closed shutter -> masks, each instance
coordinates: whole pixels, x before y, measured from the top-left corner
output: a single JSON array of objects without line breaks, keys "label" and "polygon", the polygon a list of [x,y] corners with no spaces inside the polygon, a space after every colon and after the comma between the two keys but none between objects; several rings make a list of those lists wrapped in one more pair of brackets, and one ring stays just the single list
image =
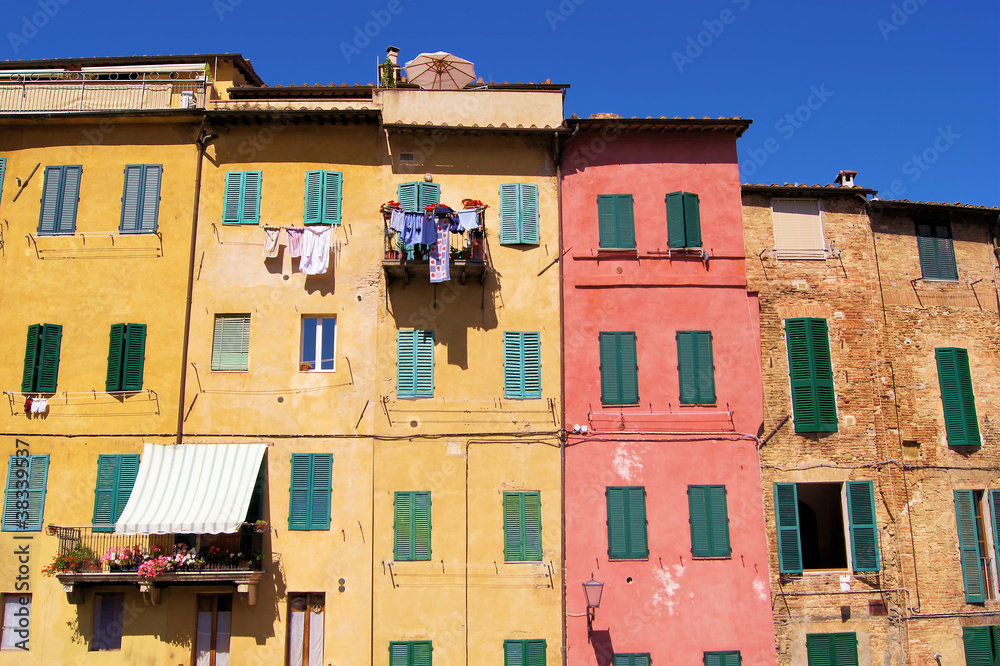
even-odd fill
[{"label": "closed shutter", "polygon": [[801,573],[803,570],[796,484],[792,483],[774,483],[775,513],[779,562],[779,569],[781,573]]},{"label": "closed shutter", "polygon": [[616,237],[619,244],[618,247],[630,249],[636,247],[635,236],[634,221],[633,198],[631,194],[626,195],[618,195],[616,202],[616,209],[615,213],[616,223]]},{"label": "closed shutter", "polygon": [[140,233],[153,233],[157,230],[158,220],[158,211],[162,174],[162,165],[151,165],[143,165],[144,173],[144,179],[142,193],[142,201],[139,211],[139,218],[138,229]]},{"label": "closed shutter", "polygon": [[936,348],[935,351],[948,444],[953,447],[960,446],[980,446],[981,442],[967,350],[959,348]]},{"label": "closed shutter", "polygon": [[699,194],[683,192],[684,211],[685,246],[689,248],[700,248],[702,245],[702,239],[700,225],[700,203]]},{"label": "closed shutter", "polygon": [[130,323],[126,327],[121,389],[125,391],[137,391],[142,389],[146,332],[146,325]]},{"label": "closed shutter", "polygon": [[522,222],[521,213],[520,188],[518,184],[500,184],[500,244],[516,244],[521,242],[521,232]]},{"label": "closed shutter", "polygon": [[409,183],[402,183],[397,186],[397,197],[403,211],[406,212],[422,212],[422,209],[418,209],[418,182],[413,182]]},{"label": "closed shutter", "polygon": [[524,550],[524,560],[529,561],[541,561],[543,553],[542,542],[540,492],[524,492],[523,496]]},{"label": "closed shutter", "polygon": [[38,365],[38,372],[36,386],[36,391],[43,393],[52,393],[56,392],[60,356],[62,325],[46,324],[42,326],[40,354]]},{"label": "closed shutter", "polygon": [[615,654],[613,657],[613,666],[633,666],[633,655],[623,654]]},{"label": "closed shutter", "polygon": [[151,233],[156,232],[162,170],[162,165],[127,165],[124,172],[124,189],[122,199],[122,214],[119,232],[123,234],[142,233]]},{"label": "closed shutter", "polygon": [[431,492],[414,492],[413,497],[413,560],[431,560]]},{"label": "closed shutter", "polygon": [[534,332],[504,332],[504,392],[506,398],[541,398],[540,358],[540,333]]},{"label": "closed shutter", "polygon": [[400,642],[392,642],[390,645],[390,666],[410,666],[410,647],[408,643]]},{"label": "closed shutter", "polygon": [[741,656],[739,651],[716,651],[714,652],[705,652],[703,660],[705,666],[741,666]]},{"label": "closed shutter", "polygon": [[250,315],[220,315],[215,317],[215,324],[212,359],[212,371],[248,371],[249,336],[250,332]]},{"label": "closed shutter", "polygon": [[534,184],[520,184],[521,238],[521,242],[525,244],[540,244],[540,230],[538,186]]},{"label": "closed shutter", "polygon": [[979,542],[980,538],[975,517],[974,503],[976,499],[972,490],[954,490],[959,548],[966,600],[969,603],[985,603],[985,591],[980,562]]},{"label": "closed shutter", "polygon": [[323,171],[310,171],[306,173],[304,203],[304,224],[320,224],[322,221],[323,197]]},{"label": "closed shutter", "polygon": [[415,379],[415,388],[414,395],[418,397],[433,397],[434,389],[434,346],[435,340],[434,331],[415,331],[415,356],[416,360]]},{"label": "closed shutter", "polygon": [[56,233],[71,234],[75,232],[80,183],[82,172],[82,166],[64,166],[62,184],[60,195],[60,206],[57,224]]},{"label": "closed shutter", "polygon": [[689,520],[691,536],[691,551],[693,557],[710,557],[711,545],[709,534],[710,520],[708,513],[706,490],[704,486],[689,486],[687,490],[689,505]]},{"label": "closed shutter", "polygon": [[323,181],[324,197],[322,215],[323,213],[323,223],[327,224],[338,225],[341,223],[342,213],[342,190],[343,176],[342,172],[327,171],[323,173]]},{"label": "closed shutter", "polygon": [[223,224],[239,224],[241,221],[243,194],[244,172],[231,171],[226,173],[223,215]]},{"label": "closed shutter", "polygon": [[963,638],[966,666],[996,666],[995,643],[996,627],[983,626],[969,627],[963,627]]},{"label": "closed shutter", "polygon": [[832,635],[833,653],[835,660],[834,662],[835,666],[858,666],[857,640],[855,632],[848,633],[837,633]]},{"label": "closed shutter", "polygon": [[608,513],[609,559],[644,559],[648,557],[648,549],[645,504],[645,491],[643,487],[611,487],[606,490]]},{"label": "closed shutter", "polygon": [[394,559],[400,561],[428,561],[431,557],[431,493],[427,491],[413,491],[403,492],[397,491],[395,495],[394,548]]},{"label": "closed shutter", "polygon": [[646,526],[645,499],[645,488],[631,488],[627,494],[628,532],[629,557],[643,559],[648,557],[648,550]]},{"label": "closed shutter", "polygon": [[777,259],[822,259],[826,257],[825,243],[818,200],[786,200],[774,199],[772,203],[774,231],[775,251]]},{"label": "closed shutter", "polygon": [[926,279],[953,280],[958,280],[951,230],[949,224],[917,224],[917,238],[922,277]]},{"label": "closed shutter", "polygon": [[38,531],[42,527],[49,455],[15,456],[10,456],[2,522],[2,531]]},{"label": "closed shutter", "polygon": [[546,666],[546,640],[528,640],[524,641],[525,662],[525,666]]},{"label": "closed shutter", "polygon": [[423,212],[424,207],[429,204],[440,204],[440,185],[436,183],[432,183],[420,181],[418,183],[418,211]]},{"label": "closed shutter", "polygon": [[880,555],[876,522],[873,485],[871,481],[847,482],[847,495],[852,551],[853,570],[857,572],[880,570]]},{"label": "closed shutter", "polygon": [[621,392],[619,376],[618,343],[618,336],[611,332],[603,332],[599,334],[600,352],[601,398],[603,404],[621,404]]},{"label": "closed shutter", "polygon": [[642,653],[633,655],[632,666],[651,666],[651,657],[649,653]]},{"label": "closed shutter", "polygon": [[680,403],[685,404],[714,404],[716,400],[714,382],[714,365],[711,333],[704,331],[678,331],[676,335],[678,359],[678,373],[680,389]]},{"label": "closed shutter", "polygon": [[667,194],[666,199],[667,216],[668,244],[670,248],[682,248],[686,247],[685,235],[684,212],[684,203],[683,192],[678,191]]},{"label": "closed shutter", "polygon": [[312,492],[312,485],[311,454],[292,454],[291,463],[290,495],[289,506],[289,530],[310,530],[310,500]]},{"label": "closed shutter", "polygon": [[615,248],[619,247],[616,235],[615,195],[598,195],[599,246],[603,248]]},{"label": "closed shutter", "polygon": [[432,662],[432,646],[430,641],[416,641],[412,643],[411,660],[411,666],[431,666]]},{"label": "closed shutter", "polygon": [[404,561],[412,559],[413,541],[412,534],[413,530],[412,515],[413,498],[412,493],[397,491],[394,496],[394,561]]},{"label": "closed shutter", "polygon": [[106,391],[120,391],[122,383],[122,362],[124,353],[125,333],[125,324],[115,324],[111,326],[110,333],[108,361],[106,380]]},{"label": "closed shutter", "polygon": [[24,394],[35,391],[35,381],[41,341],[41,325],[34,324],[29,325],[27,335],[25,357],[23,369],[21,390]]},{"label": "closed shutter", "polygon": [[311,478],[309,529],[314,530],[329,530],[331,523],[332,467],[333,459],[332,454],[311,454],[311,461],[312,465]]},{"label": "closed shutter", "polygon": [[620,194],[618,195],[598,195],[599,234],[600,238],[599,244],[601,248],[622,249],[635,249],[635,237],[633,199],[631,194]]},{"label": "closed shutter", "polygon": [[524,642],[519,640],[504,640],[504,666],[524,666]]},{"label": "closed shutter", "polygon": [[124,176],[124,189],[122,199],[122,214],[120,228],[120,233],[136,233],[139,228],[140,212],[139,214],[143,189],[143,165],[130,165],[125,167]]},{"label": "closed shutter", "polygon": [[248,171],[243,173],[243,189],[240,209],[241,213],[240,218],[240,222],[244,224],[258,224],[260,220],[260,206],[262,182],[262,172],[256,171]]},{"label": "closed shutter", "polygon": [[403,330],[397,332],[397,397],[416,397],[416,330]]},{"label": "closed shutter", "polygon": [[692,542],[692,557],[729,557],[731,554],[725,485],[708,485],[706,486],[689,486],[688,490],[691,534]]},{"label": "closed shutter", "polygon": [[620,389],[621,404],[638,404],[639,400],[637,380],[637,361],[635,332],[623,332],[618,334],[619,355]]},{"label": "closed shutter", "polygon": [[606,492],[607,506],[607,523],[609,547],[608,553],[609,559],[623,559],[628,557],[628,549],[626,537],[627,521],[625,488],[608,488]]},{"label": "closed shutter", "polygon": [[542,561],[540,505],[540,492],[505,492],[503,498],[504,520],[504,549],[506,561]]},{"label": "closed shutter", "polygon": [[601,332],[600,337],[601,376],[602,380],[602,403],[607,404],[638,404],[636,341],[635,332]]},{"label": "closed shutter", "polygon": [[99,455],[93,519],[94,531],[109,532],[114,531],[114,526],[123,511],[135,482],[140,460],[139,455]]},{"label": "closed shutter", "polygon": [[836,432],[838,429],[827,323],[825,319],[811,318],[785,319],[795,432],[799,433],[820,432]]}]

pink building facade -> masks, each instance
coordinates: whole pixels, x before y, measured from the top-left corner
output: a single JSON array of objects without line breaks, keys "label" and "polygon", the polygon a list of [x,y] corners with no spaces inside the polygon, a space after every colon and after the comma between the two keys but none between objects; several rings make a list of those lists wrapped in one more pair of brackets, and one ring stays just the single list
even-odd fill
[{"label": "pink building facade", "polygon": [[[693,120],[603,118],[567,121],[574,133],[564,146],[561,184],[566,448],[565,453],[565,524],[567,653],[570,666],[671,664],[734,666],[776,663],[767,548],[757,449],[763,417],[757,301],[747,290],[736,140],[750,124],[743,119]],[[588,633],[587,602],[582,584],[592,579],[603,583],[603,595]]]}]

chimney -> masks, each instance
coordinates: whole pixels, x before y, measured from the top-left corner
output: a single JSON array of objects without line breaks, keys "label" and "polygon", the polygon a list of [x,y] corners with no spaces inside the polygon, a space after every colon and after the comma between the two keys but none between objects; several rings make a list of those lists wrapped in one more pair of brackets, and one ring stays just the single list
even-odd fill
[{"label": "chimney", "polygon": [[857,175],[857,171],[841,170],[835,180],[836,184],[842,187],[854,187],[854,179]]},{"label": "chimney", "polygon": [[394,67],[398,67],[398,59],[399,47],[389,46],[386,50],[387,55],[386,59],[391,62]]}]

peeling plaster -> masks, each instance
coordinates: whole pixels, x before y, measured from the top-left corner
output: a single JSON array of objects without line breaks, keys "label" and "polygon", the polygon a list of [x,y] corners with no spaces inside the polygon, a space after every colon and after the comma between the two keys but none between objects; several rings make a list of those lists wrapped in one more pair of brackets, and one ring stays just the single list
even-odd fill
[{"label": "peeling plaster", "polygon": [[658,610],[665,606],[668,614],[673,615],[676,604],[674,597],[680,586],[678,581],[684,575],[684,567],[681,565],[673,565],[673,575],[669,569],[657,569],[653,571],[658,583],[658,588],[652,597],[653,606]]},{"label": "peeling plaster", "polygon": [[641,472],[643,466],[639,455],[628,450],[624,444],[619,444],[616,449],[612,464],[615,471],[624,481],[631,482],[634,474]]}]

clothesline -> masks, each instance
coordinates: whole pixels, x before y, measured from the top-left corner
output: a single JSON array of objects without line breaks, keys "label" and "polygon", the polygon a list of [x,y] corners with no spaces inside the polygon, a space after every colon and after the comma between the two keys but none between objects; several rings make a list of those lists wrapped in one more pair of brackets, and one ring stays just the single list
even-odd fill
[{"label": "clothesline", "polygon": [[324,274],[328,270],[330,254],[334,251],[334,247],[331,243],[331,226],[325,225],[321,228],[313,227],[275,227],[263,226],[265,236],[262,254],[263,258],[272,258],[277,257],[280,244],[281,230],[285,232],[285,244],[288,248],[290,258],[299,258],[299,271],[307,275]]}]

